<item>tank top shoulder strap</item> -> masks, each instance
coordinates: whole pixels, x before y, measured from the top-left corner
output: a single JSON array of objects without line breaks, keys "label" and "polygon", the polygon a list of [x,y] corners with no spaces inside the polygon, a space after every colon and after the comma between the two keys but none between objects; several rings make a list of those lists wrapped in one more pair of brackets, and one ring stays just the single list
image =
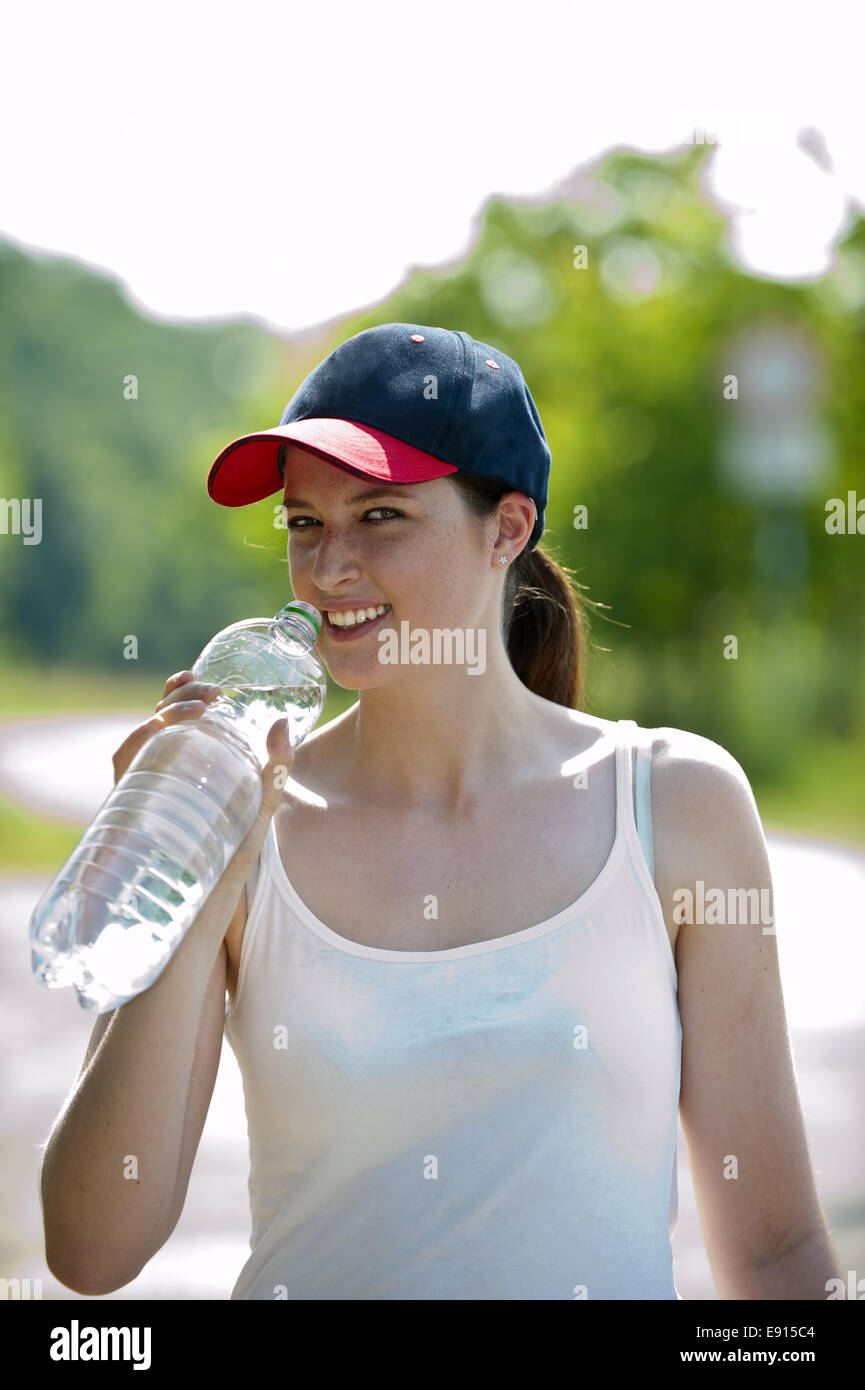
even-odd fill
[{"label": "tank top shoulder strap", "polygon": [[[616,760],[617,834],[635,831],[643,849],[650,875],[654,879],[651,795],[652,739],[631,719],[619,719],[617,725]],[[250,913],[260,873],[265,845],[247,880],[247,912]],[[272,825],[268,830],[268,837],[272,830]]]},{"label": "tank top shoulder strap", "polygon": [[[246,881],[247,905],[247,920],[250,915],[260,871],[263,849],[256,861]],[[268,827],[268,835],[270,832],[270,827]]]},{"label": "tank top shoulder strap", "polygon": [[650,876],[654,882],[654,866],[651,803],[651,776],[653,745],[651,731],[643,730],[631,719],[617,720],[616,768],[617,782],[617,832],[636,836],[642,848]]}]

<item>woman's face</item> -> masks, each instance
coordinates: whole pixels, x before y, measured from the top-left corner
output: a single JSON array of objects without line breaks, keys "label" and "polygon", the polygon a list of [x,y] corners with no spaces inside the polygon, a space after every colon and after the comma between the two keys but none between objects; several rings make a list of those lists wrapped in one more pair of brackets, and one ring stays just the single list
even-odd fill
[{"label": "woman's face", "polygon": [[[422,675],[417,666],[381,662],[379,632],[390,628],[400,634],[403,621],[412,629],[497,628],[503,575],[492,572],[491,557],[497,530],[495,517],[485,525],[478,524],[446,477],[417,484],[387,484],[361,478],[291,445],[285,451],[284,521],[288,529],[288,559],[291,584],[296,598],[316,605],[324,619],[316,648],[336,683],[356,691]],[[376,607],[389,604],[388,612],[360,627],[333,630],[328,621],[328,610]]]}]

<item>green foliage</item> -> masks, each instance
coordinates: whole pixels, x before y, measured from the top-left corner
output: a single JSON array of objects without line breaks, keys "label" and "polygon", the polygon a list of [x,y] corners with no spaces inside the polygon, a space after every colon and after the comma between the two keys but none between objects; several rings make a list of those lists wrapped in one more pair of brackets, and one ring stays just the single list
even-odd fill
[{"label": "green foliage", "polygon": [[[188,326],[148,320],[133,309],[115,283],[69,261],[27,255],[0,244],[0,479],[3,495],[43,498],[43,541],[28,547],[16,536],[0,537],[0,640],[6,659],[163,679],[192,661],[211,633],[240,617],[275,611],[290,595],[284,531],[274,526],[274,498],[237,510],[217,507],[205,494],[206,474],[215,455],[236,435],[273,426],[304,375],[337,343],[371,325],[397,320],[461,328],[520,362],[544,423],[553,459],[546,537],[611,619],[593,616],[588,707],[608,717],[631,716],[646,725],[691,728],[727,746],[754,776],[775,777],[817,738],[864,739],[865,647],[862,583],[864,538],[825,533],[825,501],[853,489],[865,497],[860,428],[865,400],[862,348],[865,298],[865,227],[859,218],[843,241],[834,271],[814,284],[780,284],[742,273],[727,251],[725,223],[699,192],[703,150],[659,159],[618,151],[575,180],[560,201],[540,207],[491,198],[467,256],[442,272],[417,268],[387,302],[297,343],[280,340],[250,322]],[[739,400],[723,399],[738,339],[768,325],[792,343],[808,343],[819,377],[814,414],[824,433],[823,470],[809,494],[758,499],[732,485],[721,464],[737,424],[749,417],[751,380],[741,379]],[[132,372],[139,380],[138,400],[124,400],[123,381]],[[124,640],[138,637],[138,660],[124,660]],[[573,527],[578,505],[588,507],[588,528]],[[575,269],[575,246],[586,246],[587,268]],[[725,640],[738,638],[738,658],[724,658]]]}]

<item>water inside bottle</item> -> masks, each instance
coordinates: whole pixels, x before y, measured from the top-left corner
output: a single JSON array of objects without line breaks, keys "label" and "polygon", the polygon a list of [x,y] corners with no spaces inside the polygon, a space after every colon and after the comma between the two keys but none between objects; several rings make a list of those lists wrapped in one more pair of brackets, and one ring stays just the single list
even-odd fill
[{"label": "water inside bottle", "polygon": [[[287,715],[289,740],[295,748],[312,729],[321,710],[322,684],[296,671],[297,685],[254,685],[226,677],[217,697],[190,725],[167,727],[142,750],[104,804],[73,854],[35,908],[31,924],[32,966],[39,980],[50,989],[74,984],[82,1007],[101,1013],[140,992],[157,977],[255,818],[261,782],[249,756],[250,750],[262,768],[267,761],[267,734],[273,722]],[[226,737],[212,738],[220,726]]]},{"label": "water inside bottle", "polygon": [[301,742],[316,720],[320,706],[320,689],[311,679],[305,686],[264,686],[226,683],[220,686],[221,694],[208,705],[208,714],[211,710],[228,719],[249,742],[262,766],[268,761],[267,746],[267,734],[272,724],[282,716],[288,716],[290,741],[293,747]]}]

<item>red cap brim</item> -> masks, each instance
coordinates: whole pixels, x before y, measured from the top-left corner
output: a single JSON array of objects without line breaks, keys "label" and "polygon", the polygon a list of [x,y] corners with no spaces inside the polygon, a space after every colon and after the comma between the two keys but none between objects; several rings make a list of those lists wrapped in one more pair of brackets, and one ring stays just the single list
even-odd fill
[{"label": "red cap brim", "polygon": [[371,426],[341,419],[310,418],[241,437],[228,445],[215,460],[208,475],[207,492],[218,504],[231,507],[247,505],[284,489],[277,462],[280,446],[286,442],[295,444],[333,464],[363,477],[383,482],[416,483],[458,472],[456,467]]}]

